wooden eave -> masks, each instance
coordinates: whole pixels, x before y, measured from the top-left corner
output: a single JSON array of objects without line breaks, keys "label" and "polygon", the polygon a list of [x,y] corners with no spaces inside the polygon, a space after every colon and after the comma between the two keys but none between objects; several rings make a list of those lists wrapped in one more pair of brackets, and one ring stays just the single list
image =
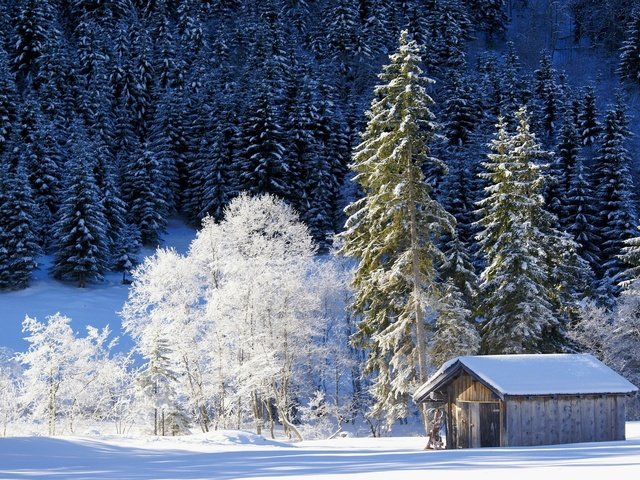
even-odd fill
[{"label": "wooden eave", "polygon": [[460,361],[458,360],[451,365],[436,378],[432,380],[429,384],[424,385],[413,398],[416,403],[421,403],[427,401],[427,397],[432,393],[440,390],[458,377],[460,373],[464,372],[480,383],[494,394],[501,400],[504,400],[505,396],[503,393],[497,390],[476,374]]}]

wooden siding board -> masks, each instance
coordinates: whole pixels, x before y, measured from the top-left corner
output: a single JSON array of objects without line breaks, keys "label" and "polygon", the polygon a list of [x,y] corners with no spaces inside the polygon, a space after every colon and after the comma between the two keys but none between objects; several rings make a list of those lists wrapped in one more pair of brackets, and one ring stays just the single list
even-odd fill
[{"label": "wooden siding board", "polygon": [[549,397],[544,400],[545,405],[544,420],[546,435],[545,440],[545,444],[556,444],[560,443],[559,432],[561,417],[559,413],[559,402],[557,398],[553,397]]},{"label": "wooden siding board", "polygon": [[595,441],[605,441],[610,440],[608,421],[608,413],[606,397],[602,396],[594,398],[595,416]]},{"label": "wooden siding board", "polygon": [[563,399],[557,399],[559,421],[558,434],[558,443],[568,443],[572,441],[572,424],[573,420],[572,411],[572,404],[571,400]]},{"label": "wooden siding board", "polygon": [[626,434],[625,430],[626,412],[626,397],[622,396],[616,396],[616,435],[615,440],[624,440]]},{"label": "wooden siding board", "polygon": [[592,397],[584,397],[580,399],[581,419],[581,427],[582,433],[580,437],[581,441],[588,442],[594,441],[596,438],[595,406],[595,399]]},{"label": "wooden siding board", "polygon": [[543,398],[539,400],[532,400],[530,401],[532,412],[532,439],[533,445],[543,445],[547,443],[547,433],[545,423],[545,402]]},{"label": "wooden siding board", "polygon": [[573,443],[580,442],[583,437],[582,428],[582,402],[577,398],[573,398],[570,400],[571,404],[571,413],[570,436],[569,443]]},{"label": "wooden siding board", "polygon": [[609,440],[616,440],[616,426],[615,428],[616,420],[616,400],[615,396],[608,396],[604,398],[606,402],[607,424],[607,434]]},{"label": "wooden siding board", "polygon": [[473,378],[465,372],[455,379],[453,383],[454,387],[453,390],[456,401],[469,401],[486,402],[497,401],[498,397],[488,388],[480,382]]},{"label": "wooden siding board", "polygon": [[509,446],[509,439],[507,433],[507,416],[506,412],[507,412],[506,406],[504,401],[500,401],[500,446],[502,447]]}]

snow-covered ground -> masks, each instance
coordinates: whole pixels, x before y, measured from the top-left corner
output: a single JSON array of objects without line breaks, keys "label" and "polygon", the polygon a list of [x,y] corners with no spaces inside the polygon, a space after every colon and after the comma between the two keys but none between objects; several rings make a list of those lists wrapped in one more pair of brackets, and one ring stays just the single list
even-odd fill
[{"label": "snow-covered ground", "polygon": [[477,449],[450,451],[423,451],[424,437],[346,438],[290,444],[270,441],[246,432],[230,431],[176,438],[134,437],[26,437],[0,438],[0,479],[155,479],[287,479],[374,479],[396,480],[448,478],[452,479],[471,478],[475,480],[574,479],[640,479],[640,422],[627,423],[627,440],[619,442],[575,444],[559,446]]},{"label": "snow-covered ground", "polygon": [[[54,280],[48,273],[52,260],[49,256],[38,257],[39,268],[35,273],[28,289],[8,292],[0,292],[0,321],[2,325],[2,334],[0,338],[0,347],[8,347],[15,351],[23,351],[27,346],[21,331],[23,318],[28,315],[44,322],[46,316],[59,312],[72,319],[72,327],[83,334],[86,324],[99,328],[109,325],[115,337],[120,335],[121,321],[118,315],[128,295],[129,287],[121,283],[122,273],[107,274],[104,281],[90,284],[84,289],[78,288],[75,284]],[[163,237],[163,246],[173,247],[180,253],[186,253],[189,245],[195,236],[195,230],[174,217],[169,222],[167,232]],[[118,350],[128,350],[132,345],[128,338],[122,338]],[[140,260],[154,253],[154,249],[146,248],[139,254]]]}]

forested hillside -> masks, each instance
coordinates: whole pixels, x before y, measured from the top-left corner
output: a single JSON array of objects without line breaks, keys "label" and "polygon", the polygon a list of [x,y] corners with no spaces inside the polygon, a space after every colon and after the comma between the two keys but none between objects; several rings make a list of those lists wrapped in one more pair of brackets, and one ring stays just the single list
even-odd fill
[{"label": "forested hillside", "polygon": [[[128,359],[111,358],[108,376],[115,400],[109,415],[125,415],[128,375],[135,374],[147,406],[155,405],[154,430],[166,428],[156,405],[170,405],[174,428],[197,422],[205,431],[211,424],[253,418],[258,431],[272,409],[295,433],[293,404],[307,402],[309,417],[335,387],[335,418],[345,419],[336,397],[350,395],[349,415],[366,410],[391,424],[412,414],[409,395],[434,367],[457,354],[592,351],[622,372],[636,372],[637,315],[640,244],[634,176],[637,164],[632,121],[640,78],[640,14],[635,0],[263,0],[5,0],[0,6],[0,290],[26,289],[41,255],[52,256],[51,276],[84,287],[110,271],[129,272],[140,262],[140,247],[159,245],[171,215],[203,228],[185,257],[162,249],[136,269],[130,297],[121,314],[147,369],[132,373]],[[41,364],[39,341],[51,330],[92,360],[108,358],[107,331],[91,330],[85,339],[75,339],[67,318],[57,315],[46,324],[27,318],[24,327],[32,347],[19,357],[30,373]],[[274,315],[262,338],[270,351],[256,354],[252,328]],[[314,258],[335,248],[357,265],[353,279],[337,257]],[[310,398],[308,386],[316,383],[322,398]],[[263,366],[285,358],[277,372]],[[313,356],[302,347],[323,346]]]},{"label": "forested hillside", "polygon": [[[240,192],[275,194],[296,208],[322,250],[330,247],[332,234],[343,230],[343,205],[357,194],[345,179],[353,148],[357,143],[378,71],[396,45],[402,27],[424,48],[425,71],[438,82],[431,88],[442,141],[433,149],[451,168],[448,176],[425,172],[437,187],[440,199],[459,220],[465,245],[474,251],[471,212],[482,191],[475,177],[498,116],[510,117],[520,105],[528,103],[535,129],[548,148],[569,152],[557,166],[558,188],[570,188],[568,178],[575,153],[591,160],[596,154],[605,113],[597,111],[592,90],[573,85],[566,75],[553,69],[550,52],[540,52],[540,65],[533,73],[519,62],[513,43],[504,48],[509,15],[527,15],[528,2],[493,0],[301,1],[240,1],[28,0],[4,2],[1,17],[0,84],[3,231],[0,282],[1,288],[25,288],[39,253],[48,252],[57,256],[52,275],[80,283],[99,278],[107,270],[124,270],[132,267],[139,244],[155,245],[162,236],[168,215],[180,213],[196,225],[208,214],[219,220],[226,204]],[[574,1],[548,4],[572,13],[574,41],[615,49],[635,30],[622,27],[632,14],[625,1],[605,11],[599,2]],[[634,38],[630,38],[628,54],[620,65],[621,76],[635,81]],[[620,97],[616,115],[624,115],[624,97]],[[592,183],[603,183],[604,166]],[[549,192],[549,202],[563,209]],[[561,26],[544,25],[545,33]],[[570,150],[586,146],[584,153]],[[621,270],[615,265],[609,277]]]}]

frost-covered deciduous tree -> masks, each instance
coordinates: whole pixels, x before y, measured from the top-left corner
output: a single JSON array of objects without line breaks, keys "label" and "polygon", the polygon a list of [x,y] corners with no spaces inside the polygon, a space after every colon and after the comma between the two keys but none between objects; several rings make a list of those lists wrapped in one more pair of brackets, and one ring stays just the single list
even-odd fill
[{"label": "frost-covered deciduous tree", "polygon": [[22,406],[20,398],[22,391],[22,385],[21,370],[19,365],[15,359],[14,353],[8,349],[0,347],[0,435],[6,436],[10,426],[19,419],[22,413]]},{"label": "frost-covered deciduous tree", "polygon": [[409,414],[408,397],[418,384],[426,380],[429,361],[427,356],[428,332],[433,328],[434,304],[439,296],[436,266],[444,261],[444,255],[434,240],[443,233],[454,234],[455,219],[432,197],[431,188],[425,181],[423,170],[447,169],[443,163],[430,155],[430,145],[435,139],[436,122],[430,108],[434,103],[425,90],[433,81],[422,75],[420,49],[405,31],[401,35],[399,49],[379,77],[383,84],[375,89],[375,98],[367,115],[369,120],[362,142],[356,149],[351,167],[355,174],[354,179],[365,195],[346,209],[348,216],[342,253],[357,259],[359,263],[354,276],[355,299],[352,309],[364,317],[357,334],[357,341],[370,349],[365,371],[375,376],[373,394],[376,400],[373,412],[384,412],[389,424]]},{"label": "frost-covered deciduous tree", "polygon": [[263,404],[268,415],[271,411],[267,402],[272,401],[287,431],[300,436],[293,422],[292,409],[296,397],[300,394],[300,373],[320,358],[313,340],[322,333],[323,320],[316,315],[319,309],[318,300],[312,293],[308,278],[314,266],[314,246],[307,228],[300,222],[294,211],[283,202],[268,194],[253,199],[241,194],[225,209],[225,219],[220,225],[221,233],[217,247],[224,255],[219,257],[220,282],[217,289],[210,292],[206,313],[216,319],[216,329],[226,336],[227,348],[231,349],[235,358],[235,371],[240,397],[250,400],[250,406],[257,430],[261,431]]},{"label": "frost-covered deciduous tree", "polygon": [[[640,284],[637,279],[628,283],[617,300],[613,309],[608,309],[591,302],[585,304],[581,310],[579,321],[574,324],[569,332],[570,338],[582,349],[591,353],[636,385],[640,382]],[[630,418],[640,418],[640,395],[636,394],[632,401],[628,403],[628,414]]]},{"label": "frost-covered deciduous tree", "polygon": [[[203,431],[208,431],[210,423],[203,387],[205,383],[203,376],[209,362],[214,361],[208,353],[208,346],[204,341],[199,305],[203,289],[192,263],[185,257],[170,249],[158,249],[155,255],[149,257],[133,272],[133,282],[128,299],[121,313],[125,330],[136,342],[147,363],[140,376],[145,398],[153,404],[154,412],[179,410],[176,400],[176,389],[183,394]],[[156,415],[154,432],[164,431],[164,421]]]},{"label": "frost-covered deciduous tree", "polygon": [[[339,286],[344,284],[336,271],[322,266],[315,258],[312,238],[293,210],[281,200],[269,195],[252,198],[243,193],[229,204],[220,223],[207,216],[186,257],[173,251],[160,249],[135,270],[130,295],[122,312],[124,329],[133,337],[146,362],[138,376],[144,397],[156,413],[156,432],[172,421],[184,421],[187,415],[198,423],[203,431],[221,426],[241,427],[249,417],[261,433],[267,416],[272,433],[276,422],[282,422],[287,432],[300,435],[293,416],[296,404],[318,385],[328,368],[325,362],[340,363],[340,347],[333,351],[322,341],[327,322],[339,322],[329,304],[344,302]],[[339,379],[343,392],[345,380]],[[161,417],[164,409],[166,423]]]},{"label": "frost-covered deciduous tree", "polygon": [[60,420],[67,420],[70,431],[74,430],[76,421],[96,399],[96,393],[89,394],[92,385],[100,376],[100,362],[107,358],[110,345],[105,344],[111,332],[106,328],[100,331],[92,327],[87,327],[87,336],[78,338],[70,326],[71,319],[58,313],[48,317],[44,323],[27,316],[22,324],[29,347],[27,351],[18,355],[18,359],[25,366],[24,375],[24,401],[30,412],[33,420],[37,422],[46,421],[48,435],[55,435]]}]

